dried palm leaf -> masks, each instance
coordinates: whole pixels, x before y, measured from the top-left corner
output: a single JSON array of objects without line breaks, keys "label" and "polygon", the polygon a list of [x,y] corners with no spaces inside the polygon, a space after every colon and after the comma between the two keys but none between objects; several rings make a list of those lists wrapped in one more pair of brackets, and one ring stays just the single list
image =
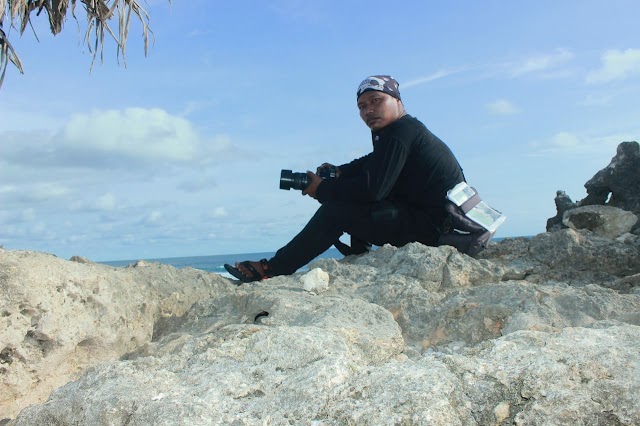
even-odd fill
[{"label": "dried palm leaf", "polygon": [[[109,35],[117,43],[117,61],[121,56],[126,68],[126,46],[132,15],[142,24],[145,57],[148,53],[149,37],[154,37],[149,28],[149,15],[140,5],[139,0],[79,0],[86,12],[87,25],[84,40],[93,56],[90,69],[93,69],[96,57],[100,53],[101,62],[104,62],[104,51],[105,35]],[[31,21],[32,12],[38,17],[44,11],[47,15],[51,32],[54,36],[61,32],[71,5],[70,13],[77,22],[75,11],[77,0],[0,0],[0,88],[9,61],[13,63],[22,73],[23,71],[19,58],[9,42],[8,38],[2,30],[5,20],[9,27],[15,27],[19,22],[19,32],[21,36]],[[118,30],[116,35],[108,24],[117,13]]]},{"label": "dried palm leaf", "polygon": [[15,65],[22,74],[25,74],[20,60],[15,51],[9,42],[4,31],[0,28],[0,89],[3,83],[6,71],[7,66],[9,61]]}]

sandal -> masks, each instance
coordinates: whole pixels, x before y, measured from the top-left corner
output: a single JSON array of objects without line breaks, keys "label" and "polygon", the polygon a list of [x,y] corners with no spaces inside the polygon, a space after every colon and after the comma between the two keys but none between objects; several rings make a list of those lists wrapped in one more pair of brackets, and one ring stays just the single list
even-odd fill
[{"label": "sandal", "polygon": [[237,268],[229,264],[224,264],[224,268],[233,276],[239,280],[244,283],[248,283],[262,280],[270,278],[268,261],[265,258],[259,261],[262,271],[260,272],[252,265],[250,261],[244,261],[236,264],[244,267],[251,275],[246,275]]}]

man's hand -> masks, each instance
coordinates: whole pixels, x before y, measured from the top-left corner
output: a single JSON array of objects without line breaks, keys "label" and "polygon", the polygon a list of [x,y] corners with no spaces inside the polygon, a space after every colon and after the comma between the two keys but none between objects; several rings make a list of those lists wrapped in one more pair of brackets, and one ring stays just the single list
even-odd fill
[{"label": "man's hand", "polygon": [[320,174],[320,170],[325,168],[334,167],[336,170],[336,177],[337,179],[340,175],[340,169],[337,167],[329,163],[323,163],[321,166],[317,167],[317,169],[316,174]]},{"label": "man's hand", "polygon": [[317,199],[316,195],[316,191],[319,185],[322,181],[323,179],[321,178],[316,174],[310,171],[307,171],[307,175],[310,179],[311,181],[309,185],[304,189],[302,193],[303,195],[307,195],[315,199]]}]

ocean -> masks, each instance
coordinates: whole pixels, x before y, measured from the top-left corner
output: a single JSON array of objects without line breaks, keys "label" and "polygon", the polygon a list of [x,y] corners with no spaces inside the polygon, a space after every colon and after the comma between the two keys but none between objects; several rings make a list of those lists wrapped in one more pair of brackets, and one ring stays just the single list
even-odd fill
[{"label": "ocean", "polygon": [[[269,259],[275,255],[275,252],[263,252],[261,253],[248,253],[217,255],[186,257],[161,258],[153,259],[137,259],[110,261],[103,261],[98,263],[105,264],[116,267],[124,267],[134,264],[139,260],[143,260],[147,262],[154,262],[173,266],[177,268],[183,268],[190,267],[210,272],[217,273],[226,277],[231,277],[224,268],[225,263],[233,265],[237,262],[248,260],[254,261],[259,260],[264,258]],[[315,259],[328,258],[341,259],[344,257],[335,247],[332,247]],[[493,242],[497,242],[505,238],[501,237],[492,239]],[[308,269],[306,266],[299,269],[300,272]],[[374,245],[373,250],[377,249]]]},{"label": "ocean", "polygon": [[[237,262],[248,260],[256,261],[265,258],[269,259],[275,255],[275,252],[264,252],[262,253],[251,253],[201,256],[147,259],[137,259],[110,261],[104,261],[100,263],[116,267],[124,267],[134,264],[139,260],[164,264],[173,266],[177,268],[183,268],[190,267],[210,272],[217,273],[226,277],[231,277],[222,266],[226,263],[233,265]],[[342,254],[336,249],[332,247],[324,253],[316,258],[332,258],[339,259],[343,258]],[[304,270],[308,268],[304,267],[299,270]]]}]

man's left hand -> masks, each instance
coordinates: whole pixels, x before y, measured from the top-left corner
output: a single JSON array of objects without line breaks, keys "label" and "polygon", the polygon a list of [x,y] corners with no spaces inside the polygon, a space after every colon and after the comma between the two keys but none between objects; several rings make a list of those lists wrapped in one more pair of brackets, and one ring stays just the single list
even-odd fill
[{"label": "man's left hand", "polygon": [[302,193],[303,195],[307,195],[315,199],[317,199],[316,195],[316,191],[319,185],[322,181],[323,179],[314,173],[310,171],[307,171],[307,175],[310,179],[310,184],[304,189]]}]

